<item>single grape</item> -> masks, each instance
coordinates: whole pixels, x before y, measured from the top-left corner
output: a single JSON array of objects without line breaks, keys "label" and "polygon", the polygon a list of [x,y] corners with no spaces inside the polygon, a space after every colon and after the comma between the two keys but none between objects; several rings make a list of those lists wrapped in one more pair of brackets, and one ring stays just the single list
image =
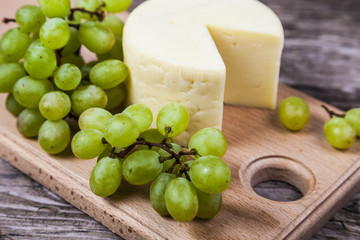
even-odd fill
[{"label": "single grape", "polygon": [[39,32],[41,26],[45,21],[46,20],[44,15],[41,10],[37,6],[31,5],[27,5],[20,7],[16,12],[16,16],[15,18],[20,30],[24,32],[31,33],[29,32],[35,33]]},{"label": "single grape", "polygon": [[[159,143],[164,139],[164,136],[156,129],[149,129],[139,135],[139,138],[141,138],[148,142]],[[138,149],[143,149],[141,150],[148,149],[150,148],[146,145],[137,145]],[[151,149],[155,151],[157,151],[160,149],[157,147],[152,147]],[[172,140],[170,137],[167,142],[168,143],[170,143]]]},{"label": "single grape", "polygon": [[11,93],[7,95],[5,106],[6,104],[6,109],[15,116],[18,116],[25,108],[17,102],[13,95]]},{"label": "single grape", "polygon": [[163,167],[159,160],[159,155],[157,152],[150,150],[139,150],[129,155],[125,160],[123,164],[123,175],[127,182],[134,185],[143,185],[148,183],[154,180],[161,172]]},{"label": "single grape", "polygon": [[38,0],[39,5],[41,10],[42,10],[46,17],[53,18],[57,17],[59,18],[63,18],[67,16],[70,12],[71,3],[70,0]]},{"label": "single grape", "polygon": [[177,136],[187,129],[187,127],[190,119],[189,114],[186,108],[182,105],[178,103],[170,103],[163,107],[160,111],[157,118],[157,127],[159,131],[162,135],[165,135],[165,128],[167,127],[171,127],[171,131],[168,135],[169,137],[173,137]]},{"label": "single grape", "polygon": [[90,81],[94,84],[104,89],[108,89],[112,88],[121,83],[128,77],[129,72],[127,67],[122,61],[118,60],[105,60],[107,61],[100,62],[93,67],[90,72]]},{"label": "single grape", "polygon": [[123,33],[124,23],[122,20],[115,15],[107,14],[105,18],[102,22],[102,23],[110,29],[112,29],[111,30],[117,38],[121,41]]},{"label": "single grape", "polygon": [[110,13],[116,13],[126,11],[129,7],[130,9],[131,3],[132,5],[132,0],[103,0],[105,4],[105,8],[104,6],[105,11],[106,11]]},{"label": "single grape", "polygon": [[310,117],[310,111],[308,106],[306,102],[302,99],[298,97],[291,96],[286,98],[280,103],[278,111],[278,115],[280,120],[284,126],[290,130],[297,131],[305,127]]},{"label": "single grape", "polygon": [[60,18],[52,18],[45,22],[41,27],[39,36],[43,44],[51,49],[59,49],[65,46],[69,40],[70,38],[70,30],[68,25],[66,21]]},{"label": "single grape", "polygon": [[41,98],[47,93],[51,91],[53,91],[53,87],[50,81],[48,80],[41,80],[33,78],[29,76],[25,76],[17,81],[14,86],[13,90],[13,94],[17,102],[23,106],[29,108],[38,108]]},{"label": "single grape", "polygon": [[360,137],[360,108],[355,108],[346,112],[345,117],[344,117],[347,122],[351,125],[356,132],[358,137],[359,135]]},{"label": "single grape", "polygon": [[166,207],[172,217],[176,220],[180,222],[188,222],[192,220],[197,214],[199,205],[198,197],[196,191],[194,187],[187,179],[183,178],[175,178],[168,183],[165,192],[165,199]]},{"label": "single grape", "polygon": [[26,75],[25,71],[23,67],[20,63],[3,63],[5,64],[0,64],[0,93],[11,93],[15,84],[18,80]]},{"label": "single grape", "polygon": [[19,115],[17,119],[16,126],[18,131],[25,137],[33,137],[37,136],[40,128],[43,122],[46,120],[40,113],[37,109],[24,109]]},{"label": "single grape", "polygon": [[2,52],[0,50],[0,65],[6,63],[5,57],[4,56]]},{"label": "single grape", "polygon": [[106,94],[101,88],[94,85],[89,85],[85,86],[82,86],[77,89],[73,92],[71,96],[72,104],[72,110],[76,113],[80,115],[81,113],[87,109],[95,107],[101,108],[105,108],[105,107],[107,103],[107,98]]},{"label": "single grape", "polygon": [[30,46],[26,52],[24,58],[24,65],[25,69],[32,77],[40,79],[45,79],[51,77],[57,67],[57,61],[56,56],[54,51],[49,48],[42,46],[41,46],[38,41],[36,45],[34,45]]},{"label": "single grape", "polygon": [[126,108],[122,113],[123,113],[129,116],[134,119],[141,133],[147,130],[150,126],[152,122],[153,118],[151,110],[145,105],[143,104],[133,104]]},{"label": "single grape", "polygon": [[72,64],[66,63],[57,68],[55,72],[54,73],[54,82],[57,87],[62,90],[67,91],[75,89],[80,83],[81,81],[81,73],[80,69],[76,66]]},{"label": "single grape", "polygon": [[72,64],[76,66],[80,69],[84,66],[85,63],[83,58],[79,55],[73,54],[65,56],[62,56],[60,60],[61,64],[65,64],[67,63]]},{"label": "single grape", "polygon": [[0,52],[2,52],[3,58],[4,58],[6,62],[16,62],[23,58],[25,53],[27,49],[31,43],[31,39],[28,33],[23,32],[18,29],[10,29],[3,35],[0,41]]},{"label": "single grape", "polygon": [[69,96],[63,92],[59,91],[51,91],[53,92],[46,93],[41,99],[39,103],[39,108],[40,112],[46,119],[55,121],[60,120],[65,117],[70,113],[71,107],[71,101]]},{"label": "single grape", "polygon": [[62,50],[61,53],[62,56],[67,56],[73,54],[80,48],[81,44],[78,38],[78,31],[77,29],[73,27],[69,27],[70,33],[70,37],[68,41]]},{"label": "single grape", "polygon": [[192,182],[196,188],[207,193],[215,194],[223,192],[229,185],[231,180],[231,174],[230,169],[226,163],[220,158],[215,156],[203,156],[194,161],[190,169],[190,175]]},{"label": "single grape", "polygon": [[112,114],[106,110],[101,108],[90,108],[86,110],[80,115],[78,122],[80,130],[89,129],[96,129],[102,132],[104,132],[107,121],[112,117]]},{"label": "single grape", "polygon": [[96,157],[100,155],[104,150],[106,146],[105,145],[102,140],[104,136],[103,133],[98,130],[94,129],[86,129],[80,131],[76,133],[72,140],[71,145],[72,150],[75,156],[81,159],[91,159]]},{"label": "single grape", "polygon": [[222,197],[221,193],[213,194],[206,193],[198,189],[196,189],[197,194],[199,203],[198,213],[197,213],[196,217],[203,219],[208,219],[214,217],[219,211],[221,207],[222,203]]},{"label": "single grape", "polygon": [[71,135],[70,128],[67,122],[63,120],[56,121],[46,120],[41,126],[39,131],[38,140],[41,147],[45,152],[52,154],[56,154],[60,153],[66,149],[66,148],[69,144],[71,139]]},{"label": "single grape", "polygon": [[[76,2],[76,6],[80,7],[78,8],[83,8],[89,11],[94,12],[97,8],[98,10],[103,2],[102,0],[79,0],[77,1]],[[88,13],[77,12],[75,13],[80,13],[80,17],[87,20],[96,21],[98,20],[98,17],[95,15],[92,16]]]},{"label": "single grape", "polygon": [[104,197],[109,196],[116,192],[116,191],[120,185],[122,178],[122,166],[120,160],[116,158],[105,157],[100,159],[97,163],[92,171],[90,179],[90,187],[93,193],[99,196]]},{"label": "single grape", "polygon": [[176,178],[177,177],[173,174],[165,173],[160,173],[160,174],[152,183],[150,187],[150,201],[155,211],[161,215],[168,215],[169,213],[166,207],[165,200],[165,191],[167,186],[170,181]]},{"label": "single grape", "polygon": [[211,155],[221,157],[224,155],[227,149],[227,141],[223,133],[219,130],[215,128],[203,128],[195,133],[190,139],[189,142],[189,149],[196,149],[197,153],[201,156]]},{"label": "single grape", "polygon": [[105,133],[104,131],[105,138],[110,144],[116,147],[126,147],[130,145],[135,142],[138,137],[140,133],[136,123],[132,118],[125,114],[120,113],[115,115],[109,119],[105,127]]},{"label": "single grape", "polygon": [[107,52],[111,50],[113,47],[115,43],[115,37],[112,31],[107,27],[100,22],[97,22],[90,21],[83,23],[80,25],[79,32],[79,39],[82,44],[91,51],[98,54],[102,54]]},{"label": "single grape", "polygon": [[101,54],[96,54],[99,61],[111,60],[112,59],[121,60],[122,62],[123,58],[123,50],[122,41],[120,38],[116,37],[115,43],[112,49],[109,51],[105,53]]},{"label": "single grape", "polygon": [[346,149],[353,145],[356,139],[356,132],[351,125],[346,119],[340,117],[336,117],[328,120],[324,126],[324,130],[325,136],[328,142],[334,147],[338,149]]},{"label": "single grape", "polygon": [[[172,158],[172,159],[164,161],[163,164],[163,172],[167,171],[174,163],[176,161],[175,158]],[[183,150],[180,145],[173,143],[169,144],[172,146],[171,149],[173,151],[177,154],[180,154],[178,153],[183,151]],[[163,149],[159,149],[158,153],[163,157],[168,157],[172,155]],[[180,164],[176,165],[172,172],[174,174],[178,174],[180,169]],[[187,157],[184,155],[185,156],[181,156],[180,158],[182,162],[186,162],[187,161]]]},{"label": "single grape", "polygon": [[108,101],[106,106],[105,109],[109,110],[109,111],[114,109],[119,106],[123,101],[125,98],[126,94],[125,85],[123,84],[121,84],[114,87],[115,88],[106,89],[105,91],[108,97]]},{"label": "single grape", "polygon": [[98,63],[100,62],[98,61],[93,61],[89,62],[82,66],[81,70],[82,78],[83,79],[89,79],[90,72],[93,67]]}]

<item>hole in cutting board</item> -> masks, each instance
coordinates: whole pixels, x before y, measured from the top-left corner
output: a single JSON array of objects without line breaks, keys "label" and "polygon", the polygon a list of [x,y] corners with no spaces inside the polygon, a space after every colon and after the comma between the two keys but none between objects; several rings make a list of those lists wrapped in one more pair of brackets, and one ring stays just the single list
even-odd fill
[{"label": "hole in cutting board", "polygon": [[267,181],[256,184],[253,188],[254,190],[258,195],[271,200],[280,201],[294,201],[302,198],[304,196],[303,195],[299,189],[298,189],[294,186],[286,182],[280,181]]}]

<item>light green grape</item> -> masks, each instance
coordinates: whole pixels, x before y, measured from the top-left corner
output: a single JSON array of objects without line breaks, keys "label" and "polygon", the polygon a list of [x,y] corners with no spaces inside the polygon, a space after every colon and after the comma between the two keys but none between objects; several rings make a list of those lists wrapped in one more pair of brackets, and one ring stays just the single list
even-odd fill
[{"label": "light green grape", "polygon": [[198,211],[196,217],[203,219],[208,219],[214,217],[219,211],[221,207],[222,203],[222,197],[221,193],[213,194],[206,193],[198,189],[196,189],[197,194],[199,202],[199,206]]},{"label": "light green grape", "polygon": [[97,163],[92,171],[90,179],[90,187],[93,193],[99,196],[104,197],[109,196],[116,192],[116,191],[120,185],[122,178],[122,166],[120,160],[116,158],[105,157],[100,159]]},{"label": "light green grape", "polygon": [[112,114],[106,110],[101,108],[90,108],[86,110],[80,115],[78,122],[80,130],[89,129],[96,129],[102,132],[104,132],[107,121],[112,117]]},{"label": "light green grape", "polygon": [[91,51],[98,54],[102,54],[107,52],[111,50],[113,47],[115,43],[115,37],[112,31],[107,27],[100,22],[95,22],[90,21],[83,23],[80,25],[79,32],[79,39],[82,44]]},{"label": "light green grape", "polygon": [[40,113],[37,109],[24,109],[19,115],[16,122],[16,126],[18,131],[25,137],[33,137],[37,136],[40,128],[43,122],[46,120]]},{"label": "light green grape", "polygon": [[123,113],[129,116],[134,119],[141,133],[147,130],[150,126],[152,122],[153,118],[151,110],[145,105],[143,104],[133,104],[126,108],[122,113]]},{"label": "light green grape", "polygon": [[104,136],[105,134],[105,139],[112,145],[116,147],[127,147],[136,141],[140,133],[136,123],[132,118],[125,114],[119,113],[110,118],[106,124],[105,129]]},{"label": "light green grape", "polygon": [[38,0],[39,5],[45,16],[51,18],[56,18],[54,17],[62,18],[66,17],[70,12],[71,3],[70,0]]},{"label": "light green grape", "polygon": [[98,130],[94,129],[86,129],[80,131],[76,133],[72,140],[71,145],[72,150],[75,156],[81,159],[91,159],[96,157],[100,155],[104,150],[106,146],[103,142],[102,140],[104,136],[103,133]]},{"label": "light green grape", "polygon": [[[139,137],[140,138],[145,139],[145,141],[156,143],[161,143],[164,138],[164,136],[156,129],[149,129],[144,132],[143,131]],[[150,148],[146,145],[137,145],[138,149],[148,149]],[[151,149],[155,151],[157,151],[160,149],[157,147],[152,147]],[[170,137],[167,142],[168,143],[170,143],[172,140]]]},{"label": "light green grape", "polygon": [[165,200],[165,191],[167,186],[170,181],[176,178],[177,177],[173,174],[165,173],[160,173],[160,174],[152,183],[150,187],[150,201],[155,211],[161,215],[168,215],[169,213],[166,207]]},{"label": "light green grape", "polygon": [[54,73],[54,82],[57,87],[62,90],[66,91],[73,90],[80,84],[81,80],[81,73],[80,69],[76,66],[72,64],[66,63],[57,68],[55,72]]},{"label": "light green grape", "polygon": [[56,154],[60,153],[66,149],[69,144],[71,139],[71,135],[70,128],[67,122],[63,120],[56,121],[46,120],[41,126],[39,131],[38,140],[41,147],[45,152],[52,154]]},{"label": "light green grape", "polygon": [[17,81],[14,86],[13,90],[13,94],[17,102],[23,106],[29,108],[38,108],[41,98],[47,93],[51,91],[53,91],[53,87],[50,81],[46,80],[41,80],[33,78],[29,76],[25,76]]},{"label": "light green grape", "polygon": [[345,120],[351,125],[356,132],[358,137],[359,135],[360,137],[360,108],[355,108],[346,112],[345,116]]},{"label": "light green grape", "polygon": [[59,49],[65,46],[69,40],[70,38],[70,30],[68,25],[66,21],[60,18],[52,18],[45,22],[41,27],[39,35],[41,40],[43,44],[51,49]]},{"label": "light green grape", "polygon": [[215,128],[205,128],[198,131],[190,138],[189,143],[189,149],[196,149],[197,153],[201,156],[211,155],[221,157],[226,153],[227,147],[227,141],[223,133],[219,130]]},{"label": "light green grape", "polygon": [[187,129],[187,127],[190,119],[189,114],[186,108],[182,105],[178,103],[170,103],[163,107],[160,111],[157,118],[157,127],[159,131],[162,135],[165,135],[165,128],[167,127],[171,127],[171,131],[168,135],[169,137],[173,137],[177,136]]},{"label": "light green grape", "polygon": [[18,116],[25,108],[17,102],[13,95],[11,93],[7,96],[5,105],[7,110],[15,116]]},{"label": "light green grape", "polygon": [[70,37],[63,49],[62,48],[61,55],[63,56],[67,56],[73,54],[80,48],[81,44],[78,38],[78,31],[77,29],[73,27],[69,27],[70,33]]},{"label": "light green grape", "polygon": [[73,92],[71,96],[72,106],[72,110],[76,113],[80,115],[81,113],[87,109],[95,107],[101,108],[105,108],[105,107],[107,103],[107,96],[105,92],[99,87],[94,85],[89,85],[85,86],[82,86],[77,89]]},{"label": "light green grape", "polygon": [[6,61],[2,52],[0,50],[0,65],[6,63]]},{"label": "light green grape", "polygon": [[67,63],[72,64],[76,66],[80,69],[84,66],[85,63],[83,58],[79,55],[73,54],[65,56],[62,56],[60,60],[61,64],[65,64]]},{"label": "light green grape", "polygon": [[20,30],[24,32],[31,33],[29,32],[35,33],[39,32],[41,26],[45,21],[45,17],[41,10],[37,6],[31,5],[27,5],[20,7],[16,12],[16,16],[15,18]]},{"label": "light green grape", "polygon": [[41,45],[37,43],[36,45],[33,45],[29,47],[25,54],[24,59],[24,65],[25,69],[29,74],[35,78],[41,79],[45,79],[51,77],[57,67],[57,61],[56,56],[54,51],[44,46],[39,46]]},{"label": "light green grape", "polygon": [[81,70],[82,78],[83,79],[89,79],[90,72],[93,67],[98,63],[100,62],[98,61],[93,61],[89,62],[82,66]]},{"label": "light green grape", "polygon": [[230,169],[226,163],[220,158],[215,156],[203,156],[194,161],[190,169],[190,175],[192,182],[196,188],[207,193],[214,194],[223,192],[229,185],[231,181],[231,174]]},{"label": "light green grape", "polygon": [[[163,172],[167,171],[174,163],[176,161],[175,158],[171,158],[173,159],[167,160],[164,162],[163,163]],[[173,143],[171,143],[171,150],[178,154],[183,151],[183,150],[180,145]],[[163,149],[159,149],[158,153],[163,157],[168,157],[172,155]],[[172,172],[174,174],[178,174],[180,169],[180,164],[176,165]],[[187,157],[185,156],[181,156],[181,158],[180,158],[182,162],[186,162],[187,161]]]},{"label": "light green grape", "polygon": [[[99,8],[103,2],[102,0],[79,0],[77,1],[76,2],[76,6],[80,7],[78,8],[83,8],[89,11],[93,12]],[[97,21],[98,19],[96,15],[91,16],[90,14],[86,13],[82,13],[80,14],[81,18],[88,20]],[[79,13],[78,11],[77,13]]]},{"label": "light green grape", "polygon": [[115,60],[109,60],[103,61],[97,64],[91,69],[90,74],[90,82],[104,89],[109,89],[114,87],[118,85],[124,81],[128,76],[129,72],[127,67],[122,61],[113,59]]},{"label": "light green grape", "polygon": [[105,4],[104,10],[110,13],[116,13],[126,11],[129,7],[130,9],[131,3],[132,5],[132,0],[103,0]]},{"label": "light green grape", "polygon": [[166,207],[172,217],[176,220],[180,222],[188,222],[192,220],[197,214],[199,205],[198,197],[196,191],[194,187],[187,179],[183,178],[175,178],[169,182],[166,188],[165,193],[165,199]]},{"label": "light green grape", "polygon": [[159,155],[157,152],[150,150],[139,150],[129,155],[125,160],[123,164],[123,175],[127,182],[134,185],[141,185],[146,184],[154,180],[161,172],[163,167],[159,160]]},{"label": "light green grape", "polygon": [[123,84],[121,84],[114,87],[115,88],[106,89],[105,91],[108,97],[108,102],[105,108],[105,109],[109,110],[109,111],[114,109],[119,106],[123,101],[125,98],[126,94],[125,85]]},{"label": "light green grape", "polygon": [[298,97],[291,96],[286,98],[280,103],[278,111],[278,115],[280,120],[284,126],[290,130],[297,131],[305,127],[310,117],[310,111],[308,106],[306,102],[302,99]]},{"label": "light green grape", "polygon": [[41,99],[39,103],[39,108],[40,112],[46,119],[55,121],[60,120],[65,117],[70,113],[71,107],[71,101],[69,96],[63,92],[59,91],[55,91],[47,93],[41,98]]},{"label": "light green grape", "polygon": [[122,20],[115,15],[107,14],[105,18],[102,22],[103,24],[109,28],[113,32],[116,37],[118,37],[120,41],[121,41],[123,33],[124,23]]},{"label": "light green grape", "polygon": [[99,61],[111,60],[112,59],[121,60],[122,62],[123,58],[123,50],[122,41],[120,38],[116,37],[116,40],[114,45],[112,49],[109,51],[103,54],[97,54],[97,57]]},{"label": "light green grape", "polygon": [[340,117],[336,117],[328,120],[324,126],[324,130],[325,136],[328,142],[334,147],[338,149],[346,149],[353,145],[356,139],[356,132],[351,125],[346,119]]},{"label": "light green grape", "polygon": [[3,57],[6,62],[16,62],[23,58],[25,53],[27,49],[31,43],[31,39],[28,33],[23,32],[18,29],[10,29],[3,35],[0,41],[0,52],[2,53]]},{"label": "light green grape", "polygon": [[5,64],[0,64],[0,93],[11,93],[15,84],[18,80],[26,75],[25,71],[23,67],[20,63],[3,63]]}]

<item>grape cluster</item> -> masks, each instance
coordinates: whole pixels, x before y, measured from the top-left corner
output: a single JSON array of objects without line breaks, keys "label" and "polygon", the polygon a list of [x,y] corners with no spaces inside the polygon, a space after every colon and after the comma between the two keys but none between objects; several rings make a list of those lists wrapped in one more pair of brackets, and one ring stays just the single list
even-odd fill
[{"label": "grape cluster", "polygon": [[229,167],[221,158],[225,153],[227,148],[226,138],[220,130],[213,128],[205,128],[200,130],[191,137],[188,144],[190,151],[184,151],[181,146],[172,142],[172,138],[184,132],[189,122],[189,114],[186,108],[178,103],[171,103],[161,108],[156,121],[157,129],[149,128],[153,122],[152,112],[148,107],[142,104],[131,105],[120,113],[113,115],[106,110],[99,108],[89,108],[81,114],[79,120],[80,131],[72,138],[71,146],[74,154],[80,159],[90,159],[98,157],[98,161],[93,170],[90,179],[90,188],[96,195],[104,197],[114,194],[119,187],[123,177],[131,185],[142,185],[150,183],[150,200],[153,207],[160,215],[170,215],[179,222],[190,222],[194,217],[209,218],[215,216],[220,209],[222,202],[221,193],[229,186],[231,179],[231,173]]}]

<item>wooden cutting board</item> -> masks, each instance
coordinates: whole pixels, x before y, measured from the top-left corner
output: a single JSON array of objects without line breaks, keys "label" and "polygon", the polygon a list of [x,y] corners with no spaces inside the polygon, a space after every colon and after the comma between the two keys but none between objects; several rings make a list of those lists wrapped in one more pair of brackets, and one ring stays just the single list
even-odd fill
[{"label": "wooden cutting board", "polygon": [[[301,132],[291,132],[285,129],[278,120],[276,111],[230,106],[225,106],[223,130],[229,142],[228,151],[224,158],[232,169],[232,184],[223,194],[223,206],[219,214],[210,220],[195,220],[189,223],[179,223],[168,217],[161,217],[153,210],[149,201],[149,186],[131,186],[123,182],[117,193],[109,198],[101,198],[94,195],[89,188],[88,180],[96,160],[80,160],[73,157],[70,149],[57,156],[51,156],[42,151],[35,139],[24,139],[15,128],[15,118],[4,109],[5,94],[0,94],[0,156],[23,172],[106,226],[114,232],[125,238],[134,239],[296,239],[309,237],[319,229],[342,204],[354,193],[360,189],[360,146],[358,142],[349,150],[341,151],[334,149],[326,142],[322,129],[328,115],[321,107],[321,102],[280,84],[279,93],[279,100],[291,95],[303,97],[310,106],[312,115],[309,124]],[[263,198],[255,193],[252,188],[255,184],[268,180],[280,180],[290,183],[302,191],[304,197],[296,201],[288,202],[279,202]],[[15,12],[15,6],[7,5],[0,9],[1,16]],[[0,25],[1,33],[13,25],[8,26]],[[36,2],[32,0],[25,0],[22,4]],[[94,57],[86,54],[87,59]]]}]

